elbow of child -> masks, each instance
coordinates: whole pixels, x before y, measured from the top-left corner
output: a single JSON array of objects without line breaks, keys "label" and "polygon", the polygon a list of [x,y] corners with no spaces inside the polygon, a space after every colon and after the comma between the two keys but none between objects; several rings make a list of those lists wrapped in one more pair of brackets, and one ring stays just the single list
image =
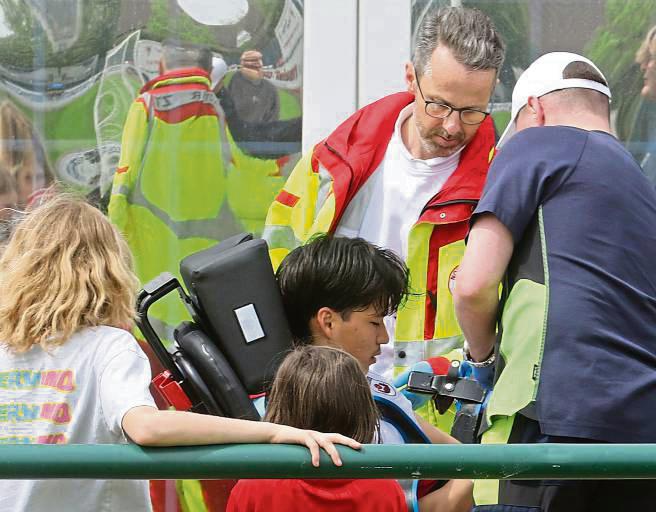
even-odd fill
[{"label": "elbow of child", "polygon": [[155,446],[160,444],[161,437],[158,426],[157,415],[157,411],[153,409],[145,410],[145,408],[138,408],[132,410],[127,413],[123,421],[123,428],[126,434],[133,443],[142,446]]},{"label": "elbow of child", "polygon": [[128,435],[131,441],[138,445],[143,446],[158,446],[158,436],[151,430],[144,428],[138,428],[133,431],[129,432]]}]

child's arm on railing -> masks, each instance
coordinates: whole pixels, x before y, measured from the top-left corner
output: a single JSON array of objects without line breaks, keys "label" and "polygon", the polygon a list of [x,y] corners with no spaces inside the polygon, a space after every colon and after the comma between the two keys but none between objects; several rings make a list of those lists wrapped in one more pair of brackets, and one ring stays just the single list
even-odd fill
[{"label": "child's arm on railing", "polygon": [[300,444],[307,446],[311,452],[313,466],[319,466],[319,449],[323,448],[331,458],[335,465],[340,466],[342,462],[334,444],[342,444],[357,450],[361,447],[360,443],[342,435],[334,433],[323,433],[265,422],[250,421],[177,411],[161,411],[149,406],[139,406],[131,409],[123,415],[122,426],[124,431],[135,444],[147,446],[199,445],[241,443],[277,443]]}]

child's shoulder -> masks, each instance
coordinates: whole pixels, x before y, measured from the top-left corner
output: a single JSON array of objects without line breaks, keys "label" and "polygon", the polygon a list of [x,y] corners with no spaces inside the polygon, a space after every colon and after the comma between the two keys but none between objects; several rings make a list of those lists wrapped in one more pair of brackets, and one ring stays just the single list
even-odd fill
[{"label": "child's shoulder", "polygon": [[101,372],[120,357],[123,364],[133,360],[148,360],[137,341],[131,333],[123,329],[107,326],[97,326],[83,329],[74,335],[75,340],[71,339],[72,343],[66,343],[67,353],[78,360],[85,359],[88,363]]},{"label": "child's shoulder", "polygon": [[141,351],[137,341],[131,333],[123,329],[102,325],[103,326],[89,327],[84,329],[75,334],[80,344],[91,343],[105,351],[112,353],[116,353],[124,350]]}]

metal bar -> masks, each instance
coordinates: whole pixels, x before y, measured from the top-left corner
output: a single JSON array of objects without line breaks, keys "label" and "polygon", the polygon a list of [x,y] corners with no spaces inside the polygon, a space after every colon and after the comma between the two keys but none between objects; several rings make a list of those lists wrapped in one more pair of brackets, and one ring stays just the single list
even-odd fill
[{"label": "metal bar", "polygon": [[560,444],[516,445],[367,445],[359,452],[340,446],[344,466],[334,467],[323,453],[320,468],[312,468],[308,450],[300,446],[259,444],[163,448],[143,448],[132,445],[0,445],[0,479],[86,478],[91,479],[170,479],[273,478],[405,478],[424,479],[447,478],[508,479],[613,479],[656,478],[656,444],[632,445],[589,444],[585,445]]}]

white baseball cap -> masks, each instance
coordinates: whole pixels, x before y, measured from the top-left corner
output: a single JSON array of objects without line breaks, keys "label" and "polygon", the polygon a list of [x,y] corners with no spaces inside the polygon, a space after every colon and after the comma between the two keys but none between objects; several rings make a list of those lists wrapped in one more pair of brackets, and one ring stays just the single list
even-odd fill
[{"label": "white baseball cap", "polygon": [[535,60],[520,76],[513,90],[512,96],[511,119],[506,129],[497,143],[498,149],[516,132],[516,119],[519,112],[527,103],[530,96],[539,97],[554,91],[570,88],[580,88],[596,90],[607,96],[610,101],[611,93],[608,87],[598,82],[592,80],[576,78],[564,78],[564,72],[571,63],[578,62],[584,62],[596,70],[605,81],[605,77],[595,64],[585,57],[573,53],[563,52],[552,52],[544,55]]},{"label": "white baseball cap", "polygon": [[210,75],[211,81],[211,89],[214,90],[217,85],[225,75],[228,71],[228,67],[225,61],[221,58],[216,56],[212,58],[212,70]]}]

